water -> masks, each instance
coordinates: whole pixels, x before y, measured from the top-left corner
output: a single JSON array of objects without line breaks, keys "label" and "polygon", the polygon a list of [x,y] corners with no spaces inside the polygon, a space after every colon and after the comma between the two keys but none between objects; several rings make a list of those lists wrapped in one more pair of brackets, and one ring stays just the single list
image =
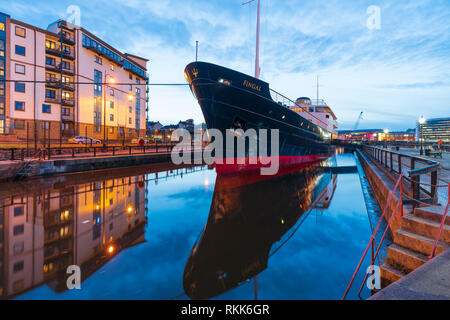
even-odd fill
[{"label": "water", "polygon": [[[158,166],[60,177],[33,183],[15,184],[0,192],[3,233],[2,277],[0,284],[3,298],[32,299],[179,299],[202,298],[225,299],[254,299],[256,290],[259,299],[340,299],[370,238],[370,225],[358,173],[333,175],[326,167],[308,168],[263,181],[259,176],[248,175],[238,178],[217,178],[214,170],[203,167],[167,171],[168,167]],[[66,267],[73,264],[81,266],[82,277],[81,290],[66,290]],[[354,300],[369,262],[366,258],[348,298]],[[355,160],[352,155],[338,155],[334,162],[340,165],[353,165]],[[371,293],[364,287],[362,297],[367,298]]]}]

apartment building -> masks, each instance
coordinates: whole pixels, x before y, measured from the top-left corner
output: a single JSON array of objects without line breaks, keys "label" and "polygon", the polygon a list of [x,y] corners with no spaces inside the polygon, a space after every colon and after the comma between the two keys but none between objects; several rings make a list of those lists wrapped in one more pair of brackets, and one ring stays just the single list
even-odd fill
[{"label": "apartment building", "polygon": [[146,127],[146,115],[148,108],[148,88],[147,59],[126,53],[122,53],[83,28],[69,23],[63,20],[58,20],[44,29],[13,19],[8,14],[0,13],[0,140],[8,138],[39,140],[46,139],[63,140],[76,135],[89,136],[102,140],[121,140],[145,135]]}]

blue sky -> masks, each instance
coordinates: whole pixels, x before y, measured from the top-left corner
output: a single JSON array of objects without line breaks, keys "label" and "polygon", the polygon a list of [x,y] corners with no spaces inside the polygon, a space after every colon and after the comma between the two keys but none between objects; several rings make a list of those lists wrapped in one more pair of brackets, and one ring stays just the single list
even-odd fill
[{"label": "blue sky", "polygon": [[[262,0],[261,59],[262,79],[269,82],[272,88],[294,99],[300,96],[316,97],[315,78],[319,76],[321,85],[319,95],[332,107],[338,118],[341,130],[353,127],[361,110],[365,113],[360,128],[378,127],[399,130],[414,127],[416,119],[422,115],[428,118],[450,116],[450,1],[446,0],[367,0]],[[78,5],[81,10],[81,25],[121,51],[147,57],[151,83],[180,83],[185,82],[183,72],[185,66],[195,59],[195,41],[199,40],[199,60],[214,62],[252,75],[254,66],[256,3],[241,7],[242,0],[117,0],[75,1],[14,0],[0,2],[0,10],[15,18],[44,28],[59,17],[68,17],[66,10],[71,5]],[[204,120],[200,109],[187,87],[150,87],[150,118],[166,124],[192,117],[198,123]],[[370,17],[366,10],[372,5],[380,7],[381,29],[369,29],[366,22]]]}]

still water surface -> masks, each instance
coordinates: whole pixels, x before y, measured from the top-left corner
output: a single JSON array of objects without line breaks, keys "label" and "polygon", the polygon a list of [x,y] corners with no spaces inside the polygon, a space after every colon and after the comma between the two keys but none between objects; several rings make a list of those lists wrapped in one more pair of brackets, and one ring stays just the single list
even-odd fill
[{"label": "still water surface", "polygon": [[[171,170],[164,166],[122,170],[45,179],[36,188],[36,183],[13,184],[0,193],[2,268],[0,287],[3,298],[34,299],[179,299],[202,298],[225,299],[254,299],[256,292],[258,299],[340,299],[370,237],[371,230],[358,173],[335,175],[327,167],[331,165],[355,165],[354,155],[343,154],[322,165],[302,169],[264,180],[260,176],[216,177],[215,171],[204,167]],[[82,277],[81,290],[67,290],[65,270],[72,264],[81,265]],[[364,277],[361,272],[349,294],[349,299],[359,299],[355,294]],[[361,296],[366,299],[371,293],[365,287]],[[369,263],[367,259],[360,270],[365,270]]]}]

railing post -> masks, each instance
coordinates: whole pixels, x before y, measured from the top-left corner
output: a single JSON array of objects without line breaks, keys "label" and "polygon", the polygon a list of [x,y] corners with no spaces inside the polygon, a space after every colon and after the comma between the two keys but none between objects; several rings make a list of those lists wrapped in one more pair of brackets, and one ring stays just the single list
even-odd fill
[{"label": "railing post", "polygon": [[132,150],[130,145],[129,147],[129,155],[133,154],[132,153]]},{"label": "railing post", "polygon": [[48,150],[48,158],[50,161],[51,157],[51,147],[49,147]]},{"label": "railing post", "polygon": [[113,146],[112,149],[112,155],[115,156],[115,146]]},{"label": "railing post", "polygon": [[72,146],[72,158],[76,157],[75,156],[75,150]]},{"label": "railing post", "polygon": [[393,154],[394,153],[390,152],[390,170],[392,173],[393,169]]},{"label": "railing post", "polygon": [[388,152],[389,151],[385,150],[385,165],[384,163],[386,169],[387,168],[388,168],[387,158]]},{"label": "railing post", "polygon": [[96,148],[98,148],[94,146],[94,157],[96,157]]},{"label": "railing post", "polygon": [[402,167],[401,160],[402,162],[401,156],[402,155],[398,154],[398,173],[401,174],[402,172]]},{"label": "railing post", "polygon": [[436,203],[437,201],[436,197],[437,183],[437,170],[436,170],[432,172],[431,173],[431,186],[430,190],[431,196],[433,203]]}]

